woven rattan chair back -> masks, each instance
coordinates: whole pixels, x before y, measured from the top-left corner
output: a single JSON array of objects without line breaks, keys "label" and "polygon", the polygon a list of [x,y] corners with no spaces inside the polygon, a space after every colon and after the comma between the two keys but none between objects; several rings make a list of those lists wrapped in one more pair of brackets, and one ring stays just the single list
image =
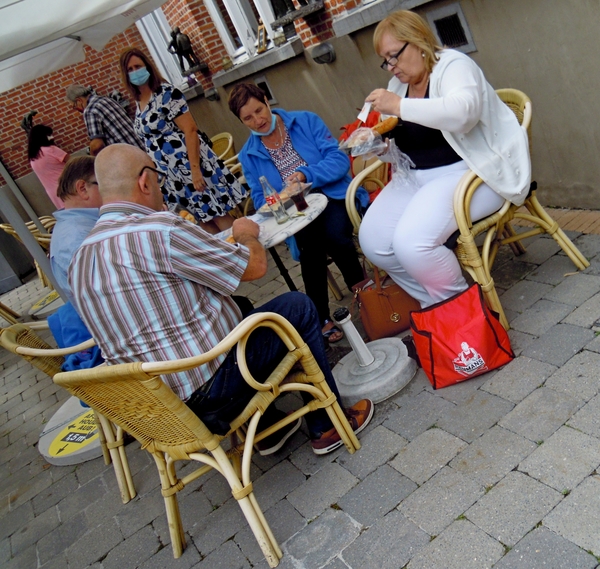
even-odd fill
[{"label": "woven rattan chair back", "polygon": [[[53,378],[60,372],[65,359],[63,354],[75,353],[85,347],[89,347],[90,341],[68,349],[54,349],[25,324],[15,324],[4,329],[0,333],[0,345],[13,354],[17,354],[48,375]],[[119,429],[115,430],[112,424],[95,411],[95,416],[104,460],[107,465],[112,462],[119,487],[123,503],[129,502],[136,494],[126,455],[124,450],[123,431]]]},{"label": "woven rattan chair back", "polygon": [[[185,541],[176,495],[187,484],[214,467],[228,480],[233,496],[238,502],[270,566],[274,567],[279,563],[282,553],[255,498],[250,477],[250,469],[253,445],[311,411],[325,409],[349,451],[354,452],[360,445],[310,351],[294,328],[282,317],[273,313],[251,314],[212,350],[196,357],[166,362],[123,364],[63,373],[55,375],[55,382],[63,387],[136,437],[153,457],[157,465],[168,519],[174,556],[181,557]],[[231,431],[224,436],[213,434],[161,379],[160,375],[186,371],[204,364],[231,349],[236,349],[238,366],[247,383],[257,391],[241,414],[231,422]],[[289,350],[266,381],[259,383],[252,376],[246,363],[245,353],[248,336],[260,326],[271,328],[281,339]],[[256,435],[257,423],[265,410],[281,393],[299,390],[312,394],[314,399],[264,431]],[[202,467],[179,479],[174,468],[176,460],[193,460],[203,463]],[[227,453],[220,444],[226,436],[232,436],[232,445]]]},{"label": "woven rattan chair back", "polygon": [[229,132],[222,132],[210,138],[213,144],[212,150],[221,160],[225,161],[235,156],[236,153],[234,148],[233,137]]}]

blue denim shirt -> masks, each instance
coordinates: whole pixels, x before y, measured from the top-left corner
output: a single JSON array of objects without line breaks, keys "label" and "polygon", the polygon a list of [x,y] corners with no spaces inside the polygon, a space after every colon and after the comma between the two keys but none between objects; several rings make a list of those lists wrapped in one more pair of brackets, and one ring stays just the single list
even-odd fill
[{"label": "blue denim shirt", "polygon": [[99,208],[73,208],[56,211],[53,215],[58,220],[52,232],[50,248],[50,262],[53,273],[59,285],[66,293],[70,301],[74,299],[68,282],[67,273],[73,257],[75,253],[94,226],[99,217]]}]

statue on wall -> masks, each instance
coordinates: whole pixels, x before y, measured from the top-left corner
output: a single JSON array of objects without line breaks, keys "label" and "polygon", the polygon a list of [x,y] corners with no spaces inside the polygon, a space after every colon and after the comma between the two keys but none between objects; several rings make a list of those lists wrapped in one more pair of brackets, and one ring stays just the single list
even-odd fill
[{"label": "statue on wall", "polygon": [[[207,68],[207,65],[198,59],[193,50],[189,37],[180,31],[179,27],[176,27],[172,30],[171,35],[172,39],[168,46],[168,50],[170,53],[174,53],[178,56],[179,64],[182,74],[187,75]],[[184,65],[184,57],[188,64],[189,68],[186,72]]]}]

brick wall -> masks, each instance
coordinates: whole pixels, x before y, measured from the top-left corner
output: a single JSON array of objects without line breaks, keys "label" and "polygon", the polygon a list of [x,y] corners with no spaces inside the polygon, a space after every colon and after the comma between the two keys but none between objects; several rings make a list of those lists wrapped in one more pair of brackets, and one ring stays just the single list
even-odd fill
[{"label": "brick wall", "polygon": [[[35,124],[45,123],[53,128],[56,144],[69,153],[79,150],[89,144],[82,116],[73,110],[65,100],[65,88],[74,83],[94,87],[100,95],[109,95],[115,88],[128,97],[121,83],[118,62],[118,56],[123,49],[132,45],[144,48],[144,43],[136,27],[132,26],[111,40],[101,53],[85,45],[85,61],[42,77],[4,93],[0,93],[1,124],[0,135],[0,158],[12,176],[18,178],[30,172],[27,156],[27,142],[25,133],[19,125],[23,117],[30,109],[39,111],[34,120]],[[206,90],[212,86],[211,74],[222,69],[222,58],[228,55],[202,0],[171,0],[162,7],[171,28],[177,26],[189,36],[196,55],[209,65],[209,72],[195,76]],[[325,10],[295,22],[296,30],[306,48],[331,38],[333,34],[332,26],[333,18],[356,6],[361,0],[325,0]]]}]

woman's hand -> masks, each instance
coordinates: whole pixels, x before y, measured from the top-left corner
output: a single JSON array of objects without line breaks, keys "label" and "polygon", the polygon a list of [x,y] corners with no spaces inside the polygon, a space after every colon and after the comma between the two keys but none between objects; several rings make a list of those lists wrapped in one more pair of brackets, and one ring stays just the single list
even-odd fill
[{"label": "woman's hand", "polygon": [[206,182],[204,178],[199,170],[192,170],[192,181],[195,191],[201,192],[205,190],[207,186]]},{"label": "woman's hand", "polygon": [[367,96],[366,101],[372,103],[372,109],[383,114],[391,115],[400,117],[400,105],[401,97],[385,89],[380,88],[373,91]]},{"label": "woman's hand", "polygon": [[299,182],[303,183],[306,182],[306,177],[303,172],[297,171],[287,177],[285,181],[289,183]]}]

